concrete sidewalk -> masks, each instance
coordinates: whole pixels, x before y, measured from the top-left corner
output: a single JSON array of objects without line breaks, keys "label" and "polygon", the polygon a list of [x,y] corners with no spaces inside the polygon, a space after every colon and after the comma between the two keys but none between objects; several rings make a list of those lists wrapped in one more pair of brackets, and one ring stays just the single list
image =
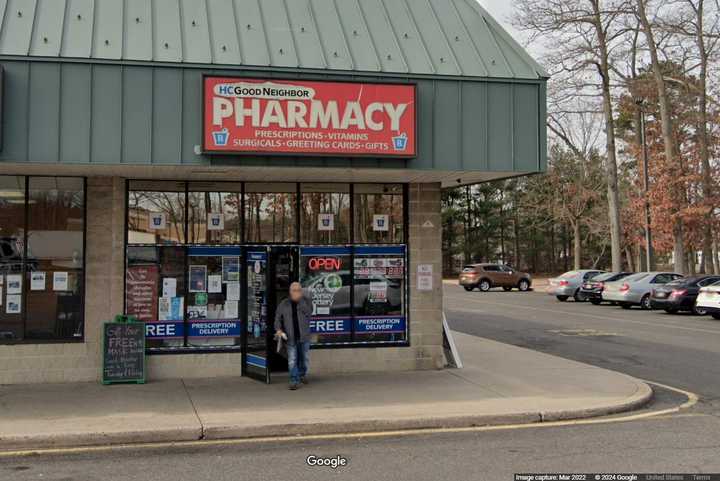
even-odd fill
[{"label": "concrete sidewalk", "polygon": [[144,385],[59,384],[4,386],[0,388],[0,450],[25,448],[252,437],[282,435],[336,433],[433,427],[447,427],[537,422],[603,415],[637,408],[651,399],[652,391],[645,383],[625,375],[548,355],[471,336],[456,333],[456,341],[466,368],[458,370],[324,376],[311,379],[311,384],[295,392],[288,391],[283,377],[270,386],[245,378],[235,378],[154,382]]}]

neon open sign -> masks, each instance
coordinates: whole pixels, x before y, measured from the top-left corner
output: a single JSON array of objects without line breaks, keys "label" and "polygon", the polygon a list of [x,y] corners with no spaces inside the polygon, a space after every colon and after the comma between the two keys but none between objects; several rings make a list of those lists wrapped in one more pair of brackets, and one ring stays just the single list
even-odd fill
[{"label": "neon open sign", "polygon": [[313,271],[323,270],[328,271],[336,271],[341,269],[342,262],[340,258],[334,258],[314,257],[309,259],[308,264],[309,269]]}]

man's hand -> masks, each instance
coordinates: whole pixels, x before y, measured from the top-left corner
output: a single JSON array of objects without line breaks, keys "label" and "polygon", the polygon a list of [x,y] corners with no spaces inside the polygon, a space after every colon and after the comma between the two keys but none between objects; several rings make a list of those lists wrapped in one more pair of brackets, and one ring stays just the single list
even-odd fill
[{"label": "man's hand", "polygon": [[275,336],[278,338],[284,337],[285,335],[283,331],[281,330],[277,330]]}]

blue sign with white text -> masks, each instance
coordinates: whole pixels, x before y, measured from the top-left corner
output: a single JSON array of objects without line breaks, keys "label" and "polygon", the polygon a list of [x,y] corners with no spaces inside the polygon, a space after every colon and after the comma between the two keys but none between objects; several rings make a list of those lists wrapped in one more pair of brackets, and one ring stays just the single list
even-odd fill
[{"label": "blue sign with white text", "polygon": [[146,338],[151,339],[159,339],[180,338],[184,337],[184,322],[148,322],[145,324]]},{"label": "blue sign with white text", "polygon": [[188,337],[241,337],[241,324],[239,321],[231,320],[202,320],[204,321],[192,322],[189,325]]},{"label": "blue sign with white text", "polygon": [[351,334],[351,319],[347,318],[313,318],[310,322],[310,332],[314,334]]},{"label": "blue sign with white text", "polygon": [[358,333],[369,334],[374,333],[378,334],[399,333],[404,333],[406,329],[406,318],[403,316],[383,316],[381,317],[360,317],[355,319],[355,332]]}]

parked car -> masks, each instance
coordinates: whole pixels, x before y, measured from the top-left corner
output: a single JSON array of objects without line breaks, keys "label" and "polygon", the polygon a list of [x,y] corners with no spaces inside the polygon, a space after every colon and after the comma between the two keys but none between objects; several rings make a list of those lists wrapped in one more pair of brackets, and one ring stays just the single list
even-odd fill
[{"label": "parked car", "polygon": [[627,277],[618,281],[605,283],[604,289],[602,293],[602,298],[604,301],[615,302],[625,309],[629,309],[635,304],[646,310],[652,309],[651,300],[651,293],[653,289],[683,277],[682,275],[670,272],[641,272]]},{"label": "parked car", "polygon": [[598,275],[604,273],[604,271],[596,270],[576,270],[567,272],[556,278],[550,279],[546,292],[550,295],[554,295],[559,301],[564,302],[573,297],[576,302],[583,302],[587,299],[579,292],[583,284]]},{"label": "parked car", "polygon": [[528,291],[533,283],[530,274],[518,271],[507,265],[483,263],[484,264],[474,264],[465,266],[459,277],[459,284],[464,287],[466,291],[471,291],[478,287],[482,292],[486,292],[495,287],[503,287],[507,292],[515,288],[521,291]]},{"label": "parked car", "polygon": [[634,274],[630,272],[617,272],[615,273],[607,273],[599,274],[585,282],[583,284],[580,289],[580,295],[590,302],[594,305],[598,305],[602,303],[602,292],[606,282],[614,282]]},{"label": "parked car", "polygon": [[696,303],[697,308],[703,310],[717,320],[720,320],[720,282],[708,286],[702,287],[697,298]]},{"label": "parked car", "polygon": [[704,315],[707,313],[702,306],[696,306],[696,302],[701,288],[707,286],[720,282],[720,276],[694,276],[675,280],[657,288],[653,289],[651,296],[651,305],[653,309],[662,309],[669,313],[673,314],[679,311],[690,311],[698,315]]}]

